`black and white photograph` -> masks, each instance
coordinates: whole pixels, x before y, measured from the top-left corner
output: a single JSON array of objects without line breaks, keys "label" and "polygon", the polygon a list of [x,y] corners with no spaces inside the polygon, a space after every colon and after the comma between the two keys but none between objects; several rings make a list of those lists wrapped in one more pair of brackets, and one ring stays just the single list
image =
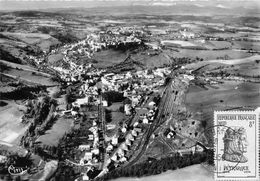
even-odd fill
[{"label": "black and white photograph", "polygon": [[259,173],[260,107],[260,0],[0,0],[0,181],[232,181],[260,181]]}]

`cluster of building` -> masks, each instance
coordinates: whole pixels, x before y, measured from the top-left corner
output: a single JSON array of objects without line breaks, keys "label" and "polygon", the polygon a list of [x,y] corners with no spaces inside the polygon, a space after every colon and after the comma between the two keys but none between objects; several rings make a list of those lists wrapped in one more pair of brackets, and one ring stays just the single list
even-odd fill
[{"label": "cluster of building", "polygon": [[168,32],[166,33],[172,35],[169,37],[176,39],[191,39],[200,38],[201,36],[200,34],[196,33],[195,33],[189,28],[184,28],[183,30],[183,28],[179,30],[173,30],[175,31],[170,30],[166,31]]},{"label": "cluster of building", "polygon": [[183,29],[185,30],[178,32],[180,33],[180,37],[178,38],[188,39],[192,39],[198,37],[196,34],[191,31],[187,30],[189,29]]},{"label": "cluster of building", "polygon": [[[126,26],[122,27],[123,26],[117,26],[115,27],[110,27],[106,30],[106,34],[122,35],[130,36],[128,35],[137,36],[144,35],[144,30],[143,32],[142,28],[135,27],[131,26],[130,27]],[[104,32],[100,32],[103,34],[104,34]]]},{"label": "cluster of building", "polygon": [[74,82],[80,79],[80,75],[90,71],[87,70],[92,67],[92,63],[86,66],[80,65],[74,62],[77,62],[78,57],[82,56],[85,58],[91,59],[93,57],[94,53],[106,48],[111,47],[116,47],[121,45],[134,44],[141,44],[141,40],[137,38],[136,37],[134,33],[128,36],[115,34],[111,35],[107,33],[103,35],[101,34],[98,35],[94,34],[87,35],[86,39],[73,44],[67,44],[62,47],[60,51],[61,51],[63,57],[62,60],[62,65],[58,66],[52,66],[52,68],[61,74],[61,78],[67,82]]},{"label": "cluster of building", "polygon": [[134,73],[129,72],[120,74],[109,73],[101,77],[101,83],[102,81],[104,91],[122,91],[124,86],[129,86],[123,91],[125,97],[128,97],[134,94],[137,94],[137,92],[142,90],[143,91],[152,90],[163,85],[165,81],[166,76],[171,72],[168,68],[156,68],[158,69],[150,70],[144,70],[138,71]]},{"label": "cluster of building", "polygon": [[[141,132],[142,131],[141,128],[135,127],[131,130],[129,130],[125,137],[125,141],[121,143],[118,145],[116,141],[116,137],[113,138],[111,142],[111,143],[108,144],[107,149],[108,152],[106,153],[111,153],[106,163],[108,165],[112,163],[115,163],[115,165],[121,164],[126,162],[129,160],[129,156],[128,153],[131,148],[132,145],[137,137]],[[113,153],[113,149],[115,149],[114,151]]]},{"label": "cluster of building", "polygon": [[92,142],[92,144],[81,145],[80,144],[78,149],[82,152],[84,152],[84,155],[80,160],[79,164],[83,166],[84,165],[92,165],[98,163],[100,159],[99,140],[99,135],[98,128],[96,120],[93,120],[93,126],[88,130],[90,130],[92,134],[88,135],[88,140]]}]

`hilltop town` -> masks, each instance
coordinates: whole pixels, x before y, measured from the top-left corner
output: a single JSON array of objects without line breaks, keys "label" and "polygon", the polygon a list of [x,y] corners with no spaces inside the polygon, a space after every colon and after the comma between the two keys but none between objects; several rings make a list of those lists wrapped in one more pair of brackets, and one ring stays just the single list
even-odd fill
[{"label": "hilltop town", "polygon": [[163,172],[198,164],[213,165],[213,133],[207,131],[213,124],[213,110],[254,109],[260,105],[259,85],[260,79],[260,61],[259,18],[243,17],[245,22],[236,17],[218,16],[214,19],[181,15],[171,16],[152,16],[153,12],[147,14],[113,15],[101,15],[91,16],[79,10],[78,14],[71,10],[68,14],[62,10],[56,12],[48,11],[33,11],[1,12],[0,37],[1,92],[0,107],[0,114],[3,119],[0,123],[0,180],[49,180],[56,181],[107,180],[122,177],[138,177],[158,174]]}]

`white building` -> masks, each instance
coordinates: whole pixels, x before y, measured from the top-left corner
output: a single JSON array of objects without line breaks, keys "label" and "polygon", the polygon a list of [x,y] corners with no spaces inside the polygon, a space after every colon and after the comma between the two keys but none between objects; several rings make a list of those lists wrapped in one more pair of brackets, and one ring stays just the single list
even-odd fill
[{"label": "white building", "polygon": [[96,148],[91,151],[91,153],[95,154],[93,155],[98,155],[100,151],[98,150],[100,149]]},{"label": "white building", "polygon": [[88,152],[90,149],[90,145],[80,145],[79,148],[79,150],[83,151],[87,150]]},{"label": "white building", "polygon": [[114,146],[118,144],[118,138],[114,136],[112,139],[112,145],[114,145]]},{"label": "white building", "polygon": [[119,148],[117,152],[117,153],[120,158],[124,156],[124,150],[120,148]]},{"label": "white building", "polygon": [[132,130],[131,133],[135,138],[137,136],[137,132],[134,130]]},{"label": "white building", "polygon": [[85,152],[84,159],[84,160],[88,160],[87,161],[92,159],[93,154],[91,153],[93,152]]},{"label": "white building", "polygon": [[114,154],[111,158],[111,160],[115,161],[115,163],[118,159],[116,154]]},{"label": "white building", "polygon": [[152,101],[151,102],[150,101],[148,105],[151,109],[152,108],[157,104],[153,101]]},{"label": "white building", "polygon": [[105,107],[109,106],[108,105],[108,103],[105,99],[103,102],[102,100],[102,105]]},{"label": "white building", "polygon": [[120,130],[124,133],[126,133],[127,129],[124,127]]},{"label": "white building", "polygon": [[121,157],[119,161],[122,162],[122,163],[127,161],[127,158],[126,157],[122,157],[122,159]]},{"label": "white building", "polygon": [[145,117],[143,120],[144,125],[145,124],[148,124],[149,122],[149,120]]},{"label": "white building", "polygon": [[85,173],[82,178],[83,180],[84,181],[88,181],[89,179],[89,178]]},{"label": "white building", "polygon": [[125,104],[124,107],[124,111],[126,115],[131,115],[131,105],[129,104]]},{"label": "white building", "polygon": [[0,155],[0,163],[5,163],[7,161],[7,157],[6,156]]},{"label": "white building", "polygon": [[131,146],[132,143],[131,142],[129,139],[126,139],[125,144],[129,146]]},{"label": "white building", "polygon": [[128,134],[126,137],[126,139],[128,139],[132,141],[134,141],[134,136],[133,138],[132,134]]},{"label": "white building", "polygon": [[87,97],[81,98],[76,100],[74,104],[71,105],[75,106],[80,106],[86,104],[90,103],[89,102],[89,96],[85,96]]},{"label": "white building", "polygon": [[122,149],[123,150],[128,151],[129,150],[127,145],[125,144],[127,143],[122,143],[121,147]]},{"label": "white building", "polygon": [[106,149],[106,151],[110,152],[111,151],[113,150],[113,146],[110,144],[109,144]]}]

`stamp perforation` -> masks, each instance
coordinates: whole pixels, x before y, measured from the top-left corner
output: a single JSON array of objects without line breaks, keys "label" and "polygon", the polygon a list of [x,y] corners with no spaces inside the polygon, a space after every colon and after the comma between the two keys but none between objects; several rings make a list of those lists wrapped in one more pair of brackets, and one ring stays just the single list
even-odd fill
[{"label": "stamp perforation", "polygon": [[[216,181],[217,180],[229,181],[236,180],[259,180],[259,162],[260,158],[259,147],[260,133],[259,135],[260,126],[259,124],[260,120],[259,116],[260,112],[253,110],[219,110],[214,112],[214,126],[220,127],[216,130],[214,130],[214,157],[217,158],[215,161],[216,171],[214,175]],[[239,153],[238,151],[246,152],[247,147],[239,145],[244,141],[245,141],[243,135],[250,131],[250,135],[254,134],[254,138],[250,138],[250,142],[249,151],[246,158],[243,154],[239,157],[235,156]],[[234,162],[235,160],[240,162],[236,165],[232,167],[237,169],[232,169],[227,172],[220,172],[218,168],[224,167],[225,169],[225,164],[228,164],[228,162]],[[250,170],[240,170],[243,166],[247,169],[250,168]],[[222,159],[218,160],[220,154],[222,154]],[[247,168],[243,165],[249,165]],[[218,131],[222,129],[221,133]],[[223,122],[223,125],[219,124]],[[237,160],[238,157],[241,160]],[[225,127],[231,127],[229,128],[224,128]],[[250,122],[252,123],[250,126]],[[223,128],[219,128],[222,126]],[[244,118],[246,119],[239,119]],[[252,149],[254,152],[253,154]]]}]

